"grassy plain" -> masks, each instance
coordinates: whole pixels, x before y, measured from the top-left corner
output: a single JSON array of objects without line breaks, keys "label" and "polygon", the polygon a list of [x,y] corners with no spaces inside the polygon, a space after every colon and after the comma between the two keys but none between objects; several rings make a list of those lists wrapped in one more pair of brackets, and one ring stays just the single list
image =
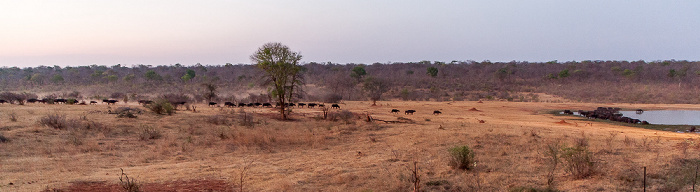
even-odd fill
[{"label": "grassy plain", "polygon": [[[70,189],[72,185],[89,184],[109,185],[117,192],[121,169],[145,188],[156,191],[159,185],[174,188],[192,188],[196,186],[175,186],[168,183],[210,181],[222,181],[227,187],[211,189],[215,191],[239,191],[242,177],[244,191],[412,191],[411,168],[416,161],[423,191],[507,191],[524,187],[547,188],[547,172],[551,167],[547,162],[546,147],[555,143],[572,146],[584,138],[594,158],[598,172],[590,177],[579,180],[566,170],[566,162],[560,162],[554,172],[553,188],[564,191],[641,191],[643,167],[647,167],[647,187],[653,191],[677,188],[689,189],[691,185],[668,186],[679,179],[671,177],[677,163],[697,158],[700,153],[700,135],[670,132],[601,122],[591,122],[579,117],[554,115],[546,112],[553,110],[592,110],[599,106],[650,109],[700,109],[700,105],[562,103],[536,103],[489,101],[479,103],[474,101],[454,102],[385,101],[371,107],[369,102],[350,101],[341,104],[341,108],[356,114],[347,120],[330,121],[321,119],[321,109],[293,108],[292,121],[279,121],[277,111],[271,108],[223,108],[200,105],[193,111],[181,110],[171,116],[159,115],[146,111],[135,118],[120,118],[106,112],[121,107],[140,107],[136,103],[108,105],[54,105],[36,104],[18,105],[0,104],[0,134],[10,140],[0,143],[0,191],[40,191],[46,189]],[[476,152],[476,169],[466,171],[450,168],[448,148],[466,144]],[[54,129],[37,123],[49,114],[65,115],[67,121],[80,128]],[[366,113],[377,119],[399,123],[366,122]],[[414,115],[402,114],[407,109],[417,110]],[[390,113],[391,109],[402,110],[398,115]],[[442,115],[433,115],[433,110],[440,110]],[[329,113],[339,113],[339,109],[331,109]]]}]

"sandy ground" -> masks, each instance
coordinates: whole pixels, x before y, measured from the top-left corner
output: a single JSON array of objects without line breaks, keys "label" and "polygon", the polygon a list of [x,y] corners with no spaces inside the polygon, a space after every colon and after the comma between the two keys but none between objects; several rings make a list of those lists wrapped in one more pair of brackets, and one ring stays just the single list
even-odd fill
[{"label": "sandy ground", "polygon": [[[119,184],[120,168],[141,184],[204,180],[229,181],[231,187],[219,190],[239,190],[242,176],[244,191],[411,191],[410,166],[416,162],[424,191],[505,191],[518,187],[545,187],[547,182],[544,149],[547,144],[558,141],[569,146],[578,138],[586,137],[600,167],[600,173],[585,179],[575,179],[561,166],[555,172],[555,188],[566,191],[633,191],[641,189],[641,183],[618,180],[630,170],[639,171],[646,165],[649,174],[661,175],[674,159],[696,157],[700,154],[699,136],[694,134],[667,132],[599,122],[586,121],[582,118],[548,114],[550,110],[592,110],[600,106],[633,109],[687,109],[700,110],[700,105],[559,103],[527,103],[494,101],[426,102],[385,101],[374,107],[368,102],[344,102],[340,107],[356,114],[349,122],[316,120],[322,113],[321,109],[294,108],[293,121],[283,122],[276,120],[275,110],[266,108],[244,109],[257,123],[252,127],[242,126],[240,109],[197,106],[197,112],[183,110],[169,117],[146,112],[134,119],[120,118],[106,112],[123,106],[141,107],[135,104],[120,104],[110,108],[103,104],[90,106],[29,104],[23,106],[0,104],[0,134],[11,140],[0,145],[0,191],[40,191],[46,189],[66,189],[77,182],[103,182],[107,184]],[[37,122],[48,114],[64,114],[67,118],[100,123],[109,130],[58,130],[41,125]],[[476,151],[476,170],[464,171],[450,168],[448,148],[466,144]],[[162,138],[142,140],[138,137],[145,128],[158,129]],[[364,122],[367,114],[376,119],[403,123]],[[223,117],[231,122],[212,123],[212,116]],[[651,190],[662,186],[660,179],[649,183]],[[440,185],[426,185],[432,181],[446,181]],[[677,146],[684,143],[690,143],[686,151]],[[412,115],[403,114],[410,109],[418,111]],[[390,113],[391,109],[402,110],[398,115]],[[17,121],[10,121],[9,114],[15,114]],[[433,110],[440,110],[442,115],[433,115]]]}]

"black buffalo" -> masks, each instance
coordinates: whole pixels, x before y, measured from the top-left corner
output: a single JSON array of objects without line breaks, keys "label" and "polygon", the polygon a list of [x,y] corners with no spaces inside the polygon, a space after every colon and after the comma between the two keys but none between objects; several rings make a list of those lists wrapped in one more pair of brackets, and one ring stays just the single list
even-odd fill
[{"label": "black buffalo", "polygon": [[340,109],[340,106],[337,104],[332,104],[331,107],[332,108]]},{"label": "black buffalo", "polygon": [[303,107],[307,104],[303,103],[298,103],[298,107],[304,108]]},{"label": "black buffalo", "polygon": [[214,102],[209,102],[209,104],[208,102],[209,106],[214,106],[218,103]]},{"label": "black buffalo", "polygon": [[309,108],[313,108],[317,106],[319,104],[314,103],[310,103],[306,106]]},{"label": "black buffalo", "polygon": [[226,102],[225,101],[224,106],[229,107],[235,107],[234,103],[230,102]]},{"label": "black buffalo", "polygon": [[397,114],[401,111],[397,109],[393,109],[392,108],[391,113],[395,113]]},{"label": "black buffalo", "polygon": [[95,105],[98,103],[95,101],[90,101],[90,105],[96,104]]},{"label": "black buffalo", "polygon": [[415,110],[406,110],[405,113],[405,114],[409,115],[408,114],[414,115],[412,114],[416,112]]},{"label": "black buffalo", "polygon": [[435,115],[439,115],[443,113],[442,112],[438,110],[436,110],[432,113]]},{"label": "black buffalo", "polygon": [[264,103],[263,102],[262,107],[272,107],[271,103]]}]

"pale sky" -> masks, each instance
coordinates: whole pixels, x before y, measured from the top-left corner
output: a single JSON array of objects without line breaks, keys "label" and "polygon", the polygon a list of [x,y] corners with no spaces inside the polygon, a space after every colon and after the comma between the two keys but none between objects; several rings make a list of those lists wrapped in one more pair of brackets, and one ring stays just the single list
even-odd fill
[{"label": "pale sky", "polygon": [[480,1],[462,0],[272,0],[226,1],[204,0],[197,1],[181,0],[0,0],[0,66],[19,66],[58,65],[63,66],[133,64],[159,65],[184,64],[221,65],[227,63],[250,63],[249,55],[266,42],[280,42],[301,53],[305,62],[362,63],[390,62],[491,60],[495,61],[648,60],[700,60],[700,0],[484,0]]}]

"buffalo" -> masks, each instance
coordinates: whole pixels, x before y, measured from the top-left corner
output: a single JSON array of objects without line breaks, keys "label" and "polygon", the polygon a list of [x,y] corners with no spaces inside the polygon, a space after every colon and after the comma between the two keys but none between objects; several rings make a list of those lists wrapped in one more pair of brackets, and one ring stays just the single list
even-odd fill
[{"label": "buffalo", "polygon": [[442,114],[442,112],[438,110],[435,110],[433,113],[433,115],[438,115]]},{"label": "buffalo", "polygon": [[319,104],[314,103],[310,103],[306,106],[309,108],[313,108],[317,106]]},{"label": "buffalo", "polygon": [[98,103],[95,101],[90,101],[90,105],[96,104],[95,105]]},{"label": "buffalo", "polygon": [[226,107],[235,107],[234,103],[230,102],[225,102],[224,105]]},{"label": "buffalo", "polygon": [[413,115],[413,113],[417,112],[414,110],[406,110],[405,113],[406,115],[410,114]]},{"label": "buffalo", "polygon": [[298,103],[298,107],[304,108],[303,107],[307,104],[303,103]]},{"label": "buffalo", "polygon": [[272,107],[271,103],[264,103],[263,102],[262,107]]},{"label": "buffalo", "polygon": [[211,106],[215,106],[218,104],[215,102],[209,102],[208,105]]},{"label": "buffalo", "polygon": [[8,103],[6,102],[8,101],[1,99],[0,99],[0,104]]},{"label": "buffalo", "polygon": [[401,111],[397,109],[393,109],[392,108],[391,113],[395,113],[397,114]]},{"label": "buffalo", "polygon": [[119,100],[109,100],[107,101],[108,105],[112,104],[110,105],[115,105],[118,101]]},{"label": "buffalo", "polygon": [[28,103],[34,103],[38,101],[37,99],[33,98],[32,99],[28,99],[27,102]]},{"label": "buffalo", "polygon": [[244,107],[247,105],[244,103],[238,103],[238,107]]},{"label": "buffalo", "polygon": [[340,106],[337,104],[332,104],[331,107],[332,108],[340,109]]}]

